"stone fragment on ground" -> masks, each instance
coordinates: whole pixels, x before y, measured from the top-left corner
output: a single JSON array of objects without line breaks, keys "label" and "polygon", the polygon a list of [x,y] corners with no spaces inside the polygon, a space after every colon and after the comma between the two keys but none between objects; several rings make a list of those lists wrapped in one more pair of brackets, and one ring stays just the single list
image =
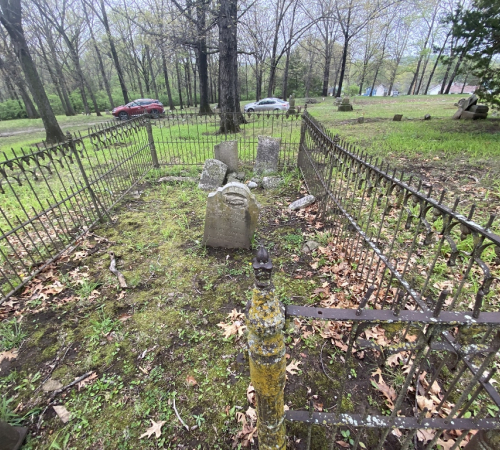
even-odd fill
[{"label": "stone fragment on ground", "polygon": [[282,177],[276,176],[273,176],[269,177],[263,177],[262,181],[262,185],[263,189],[267,190],[270,189],[275,189],[279,187],[283,181]]},{"label": "stone fragment on ground", "polygon": [[45,392],[50,392],[55,391],[63,387],[63,384],[57,380],[50,378],[42,385],[42,390]]},{"label": "stone fragment on ground", "polygon": [[228,168],[226,164],[218,160],[214,159],[206,159],[198,187],[204,190],[215,190],[223,184]]},{"label": "stone fragment on ground", "polygon": [[401,121],[403,116],[402,114],[395,114],[393,118],[393,121]]},{"label": "stone fragment on ground", "polygon": [[308,195],[304,197],[293,202],[289,205],[289,209],[293,211],[294,210],[298,210],[306,207],[310,205],[315,202],[316,198],[312,195]]},{"label": "stone fragment on ground", "polygon": [[319,243],[315,242],[317,241],[309,240],[303,245],[302,249],[302,253],[307,254],[311,253],[319,247]]},{"label": "stone fragment on ground", "polygon": [[251,189],[256,189],[258,187],[258,183],[257,183],[253,181],[249,181],[247,184],[247,186]]},{"label": "stone fragment on ground", "polygon": [[166,177],[162,177],[157,180],[157,183],[170,182],[194,182],[198,181],[198,179],[194,177],[180,176],[164,176]]},{"label": "stone fragment on ground", "polygon": [[431,119],[431,115],[430,114],[426,114],[424,117],[424,120],[430,120]]},{"label": "stone fragment on ground", "polygon": [[239,182],[241,180],[235,175],[238,175],[234,172],[232,172],[227,175],[227,183],[235,182]]}]

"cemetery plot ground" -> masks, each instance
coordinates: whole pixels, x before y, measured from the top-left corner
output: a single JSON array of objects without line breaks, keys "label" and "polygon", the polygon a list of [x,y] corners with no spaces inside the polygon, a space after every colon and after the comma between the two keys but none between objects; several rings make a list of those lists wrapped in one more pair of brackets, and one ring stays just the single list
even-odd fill
[{"label": "cemetery plot ground", "polygon": [[[271,191],[253,191],[262,207],[253,250],[213,248],[202,246],[207,193],[198,189],[196,183],[156,183],[162,175],[195,175],[186,171],[154,173],[149,180],[122,203],[113,218],[114,223],[105,224],[89,233],[75,250],[40,274],[22,293],[1,306],[2,331],[0,341],[0,386],[3,396],[2,415],[30,427],[30,437],[25,449],[108,449],[167,448],[212,449],[245,448],[255,433],[254,395],[250,385],[246,352],[244,313],[254,280],[251,264],[256,243],[261,240],[269,250],[273,261],[276,292],[283,304],[322,305],[336,297],[338,307],[355,307],[357,289],[353,266],[344,260],[342,250],[329,245],[331,237],[318,217],[315,205],[291,213],[287,205],[306,194],[297,173],[284,173],[284,187]],[[312,397],[315,409],[331,412],[344,368],[343,355],[347,348],[342,336],[342,324],[295,319],[287,321],[285,332],[287,348],[287,382],[284,399],[289,409],[304,409]],[[363,406],[367,412],[390,411],[390,404],[381,389],[404,381],[404,361],[393,360],[380,371],[378,355],[368,350],[359,352],[349,370],[347,412]],[[287,427],[290,448],[305,449],[306,426],[294,424]],[[110,251],[114,253],[129,289],[119,289],[118,279],[110,270]],[[313,429],[313,449],[329,448],[324,426]],[[378,340],[396,339],[399,330],[376,327],[372,331]],[[372,448],[378,440],[377,431],[367,431],[361,438],[366,448]],[[402,406],[407,413],[412,407],[411,399]],[[310,254],[311,239],[320,246]],[[350,440],[347,428],[342,433]]]}]

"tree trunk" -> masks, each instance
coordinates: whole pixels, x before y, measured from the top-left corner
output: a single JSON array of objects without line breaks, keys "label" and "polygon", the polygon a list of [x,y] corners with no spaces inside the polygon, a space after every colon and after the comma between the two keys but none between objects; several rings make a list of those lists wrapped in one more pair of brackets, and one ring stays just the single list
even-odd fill
[{"label": "tree trunk", "polygon": [[31,91],[38,108],[39,113],[42,118],[46,132],[46,141],[52,143],[63,141],[65,137],[56,119],[41,81],[35,65],[30,55],[22,26],[21,7],[21,0],[0,0],[0,6],[1,10],[0,21],[7,31],[9,35]]},{"label": "tree trunk", "polygon": [[163,47],[161,47],[162,65],[167,93],[169,105],[169,109],[171,110],[175,110],[175,106],[173,100],[171,90],[168,74],[166,60],[165,52]]},{"label": "tree trunk", "polygon": [[282,97],[285,101],[288,96],[288,91],[287,93],[288,85],[288,81],[289,65],[291,49],[290,50],[290,46],[286,52],[285,69],[284,68],[283,82]]},{"label": "tree trunk", "polygon": [[447,35],[445,41],[443,45],[440,49],[439,53],[432,70],[429,77],[424,94],[425,95],[427,95],[433,77],[436,69],[449,37],[451,33],[451,29],[450,31]]},{"label": "tree trunk", "polygon": [[464,57],[466,52],[462,51],[456,64],[453,72],[450,78],[446,89],[445,94],[449,94],[450,89],[457,74]]},{"label": "tree trunk", "polygon": [[153,69],[149,46],[147,45],[145,46],[146,52],[147,60],[150,72],[152,86],[155,94],[155,98],[158,99],[159,95]]},{"label": "tree trunk", "polygon": [[192,94],[191,79],[190,75],[189,62],[187,58],[186,61],[183,61],[184,71],[184,75],[186,87],[186,92],[188,107],[193,106]]},{"label": "tree trunk", "polygon": [[106,33],[110,47],[110,49],[116,70],[117,70],[119,81],[123,96],[125,104],[129,103],[128,91],[127,90],[123,74],[114,42],[109,25],[109,24],[105,7],[104,0],[100,0],[100,6],[102,15],[101,20],[105,28]]},{"label": "tree trunk", "polygon": [[177,77],[178,91],[180,106],[181,111],[183,109],[182,90],[181,76],[179,67],[178,58],[176,54],[175,60],[175,64]]},{"label": "tree trunk", "polygon": [[240,109],[240,102],[238,82],[237,39],[237,0],[220,0],[218,27],[219,25],[219,81],[219,104],[221,112],[220,128],[219,133],[235,133],[240,131],[239,125],[245,121]]},{"label": "tree trunk", "polygon": [[322,92],[322,96],[325,97],[328,95],[329,79],[330,75],[331,55],[331,51],[327,47],[326,52],[325,59],[325,63],[323,73],[323,81]]},{"label": "tree trunk", "polygon": [[343,49],[341,65],[340,70],[339,80],[337,92],[337,96],[341,96],[343,81],[345,74],[346,65],[347,57],[349,40],[348,33],[344,34],[344,45]]},{"label": "tree trunk", "polygon": [[197,77],[196,68],[196,63],[193,64],[191,60],[191,67],[193,74],[193,82],[194,86],[193,90],[194,98],[194,106],[196,107],[198,106],[197,93],[197,85],[196,81]]}]

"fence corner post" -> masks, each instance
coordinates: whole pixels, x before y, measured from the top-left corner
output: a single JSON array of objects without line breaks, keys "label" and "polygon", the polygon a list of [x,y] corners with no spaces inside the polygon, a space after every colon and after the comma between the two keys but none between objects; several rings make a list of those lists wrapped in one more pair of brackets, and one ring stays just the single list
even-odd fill
[{"label": "fence corner post", "polygon": [[151,121],[149,118],[146,118],[146,127],[151,155],[152,160],[154,169],[155,168],[159,168],[159,164],[156,149],[154,140],[153,135]]},{"label": "fence corner post", "polygon": [[468,443],[465,448],[467,450],[493,450],[500,449],[500,430],[496,429],[486,430],[482,429],[477,432]]},{"label": "fence corner post", "polygon": [[285,450],[286,444],[284,413],[284,395],[286,363],[285,358],[285,344],[283,330],[285,322],[285,310],[276,295],[271,281],[272,263],[266,250],[261,244],[252,263],[256,280],[251,299],[247,305],[246,316],[247,321],[250,373],[250,378],[256,393],[257,422],[259,446],[259,450]]}]

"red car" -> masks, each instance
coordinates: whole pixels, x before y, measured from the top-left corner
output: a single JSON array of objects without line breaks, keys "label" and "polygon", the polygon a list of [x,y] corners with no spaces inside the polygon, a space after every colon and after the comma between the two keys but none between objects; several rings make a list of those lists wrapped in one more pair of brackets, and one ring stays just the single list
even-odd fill
[{"label": "red car", "polygon": [[154,118],[158,117],[162,114],[164,114],[164,109],[162,103],[155,99],[138,99],[131,102],[126,105],[118,106],[112,110],[112,115],[122,120],[127,120],[134,116],[145,114],[149,114]]}]

